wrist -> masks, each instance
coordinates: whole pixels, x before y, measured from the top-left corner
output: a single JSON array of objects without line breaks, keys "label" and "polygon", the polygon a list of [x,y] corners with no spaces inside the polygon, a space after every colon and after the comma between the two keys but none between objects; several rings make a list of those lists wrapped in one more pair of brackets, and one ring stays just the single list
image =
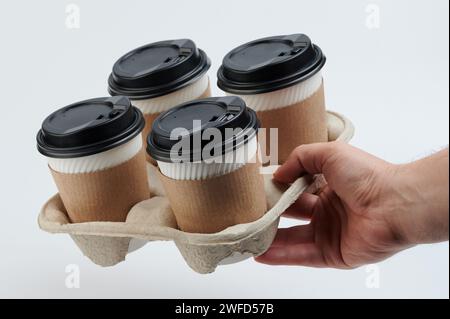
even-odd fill
[{"label": "wrist", "polygon": [[410,169],[409,164],[403,165],[387,164],[383,170],[383,174],[381,191],[377,200],[376,211],[380,212],[390,230],[392,244],[399,248],[408,247],[416,244],[417,239],[414,236],[414,227],[411,222],[412,216],[416,216],[418,212],[416,200],[415,190],[409,186],[413,185],[409,180],[411,176],[409,172]]},{"label": "wrist", "polygon": [[403,164],[401,165],[393,165],[395,168],[395,174],[391,181],[391,187],[390,201],[391,203],[389,213],[390,219],[394,230],[400,241],[407,246],[419,244],[421,236],[419,234],[421,226],[425,226],[422,223],[422,214],[423,210],[419,199],[421,196],[421,190],[416,180],[415,167],[411,164]]},{"label": "wrist", "polygon": [[[439,171],[439,167],[434,166],[436,163],[427,159],[415,162],[401,165],[394,165],[395,171],[392,180],[391,202],[389,214],[394,230],[404,244],[409,246],[418,244],[431,243],[448,240],[448,191],[437,190],[442,186],[442,175],[446,175],[446,171]],[[446,213],[443,203],[446,197],[447,207]],[[448,176],[447,178],[447,190],[448,188]]]}]

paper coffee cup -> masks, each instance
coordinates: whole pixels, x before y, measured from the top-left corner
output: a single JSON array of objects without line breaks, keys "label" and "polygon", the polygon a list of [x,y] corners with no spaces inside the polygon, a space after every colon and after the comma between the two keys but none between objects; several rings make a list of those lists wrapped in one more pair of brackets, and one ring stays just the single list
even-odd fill
[{"label": "paper coffee cup", "polygon": [[141,133],[144,126],[144,120],[141,112],[133,106],[127,97],[112,97],[110,98],[100,98],[83,101],[67,106],[58,110],[45,119],[37,136],[38,151],[48,158],[48,164],[71,222],[106,221],[125,221],[127,214],[133,205],[150,197],[149,186],[147,180]]},{"label": "paper coffee cup", "polygon": [[267,209],[262,175],[259,170],[261,166],[257,154],[258,146],[256,134],[260,124],[254,111],[246,107],[245,102],[237,97],[223,97],[197,100],[186,103],[161,114],[153,123],[152,131],[147,140],[147,152],[157,160],[160,171],[160,178],[170,202],[180,229],[187,232],[204,233],[218,232],[232,225],[251,222],[261,217]]},{"label": "paper coffee cup", "polygon": [[[248,106],[256,111],[266,139],[262,151],[264,155],[270,155],[277,150],[278,163],[283,163],[295,147],[299,145],[327,141],[326,111],[321,70],[325,62],[325,57],[319,47],[313,44],[307,36],[302,34],[271,37],[249,42],[234,49],[226,55],[218,72],[218,86],[229,94],[240,96]],[[271,134],[270,128],[277,130],[277,134]]]},{"label": "paper coffee cup", "polygon": [[140,109],[144,116],[146,124],[143,131],[144,144],[155,118],[161,113],[177,105],[193,100],[211,96],[207,72],[210,67],[210,61],[205,52],[197,48],[194,42],[188,39],[180,39],[157,42],[140,47],[129,52],[117,60],[114,65],[108,81],[110,95],[122,95],[130,98],[133,105]]}]

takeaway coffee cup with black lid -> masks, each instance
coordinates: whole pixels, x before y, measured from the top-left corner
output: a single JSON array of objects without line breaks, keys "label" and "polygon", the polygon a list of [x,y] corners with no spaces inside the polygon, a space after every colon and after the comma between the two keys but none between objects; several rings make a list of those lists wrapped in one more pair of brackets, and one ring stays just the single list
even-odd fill
[{"label": "takeaway coffee cup with black lid", "polygon": [[162,112],[187,101],[210,96],[209,78],[206,73],[210,67],[210,61],[205,52],[197,48],[195,43],[188,39],[180,39],[157,42],[145,45],[129,52],[117,60],[114,65],[108,81],[110,95],[123,95],[130,98],[133,105],[139,108],[144,115],[146,123],[143,133],[144,141],[150,130],[154,119]]},{"label": "takeaway coffee cup with black lid", "polygon": [[56,111],[45,119],[40,130],[37,135],[37,150],[47,158],[49,167],[59,191],[59,195],[66,209],[70,222],[107,221],[125,221],[127,215],[132,206],[150,196],[149,187],[147,179],[141,133],[144,126],[143,114],[136,108],[132,106],[129,99],[118,95],[117,97],[91,99],[71,104]]},{"label": "takeaway coffee cup with black lid", "polygon": [[170,202],[180,229],[187,232],[202,233],[211,233],[220,231],[232,225],[250,222],[260,218],[266,211],[266,201],[258,154],[257,131],[259,127],[259,122],[254,111],[246,107],[245,102],[238,97],[229,96],[196,100],[183,104],[163,113],[154,121],[152,130],[147,140],[147,151],[158,163],[160,178]]},{"label": "takeaway coffee cup with black lid", "polygon": [[266,129],[266,143],[261,142],[265,147],[264,153],[268,155],[275,148],[274,142],[275,134],[270,134],[270,128],[278,130],[278,161],[282,164],[297,145],[327,141],[326,113],[322,78],[321,71],[326,59],[320,48],[311,42],[310,38],[303,34],[293,34],[263,38],[242,45],[232,50],[224,57],[222,65],[218,71],[218,86],[229,94],[237,95],[244,99],[247,105],[256,111],[262,128]]}]

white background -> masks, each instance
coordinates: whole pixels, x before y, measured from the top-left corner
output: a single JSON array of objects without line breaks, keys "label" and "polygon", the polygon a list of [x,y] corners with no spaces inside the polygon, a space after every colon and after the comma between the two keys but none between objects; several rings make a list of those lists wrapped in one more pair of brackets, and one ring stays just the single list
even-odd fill
[{"label": "white background", "polygon": [[[387,160],[398,163],[410,161],[448,143],[449,123],[449,84],[448,1],[375,0],[319,1],[280,0],[174,1],[102,1],[72,0],[81,10],[80,29],[67,29],[65,22],[67,1],[2,0],[0,6],[0,85],[1,89],[0,242],[0,297],[224,297],[273,297],[277,298],[344,297],[368,298],[375,297],[449,297],[449,243],[413,248],[379,264],[380,288],[366,288],[367,268],[346,271],[292,267],[270,267],[248,260],[239,264],[221,267],[212,275],[199,275],[189,269],[174,245],[169,242],[155,242],[128,256],[127,261],[112,268],[103,269],[89,262],[67,235],[51,235],[39,230],[36,220],[40,207],[56,190],[43,158],[36,151],[35,136],[44,117],[57,108],[82,99],[107,95],[106,80],[115,59],[134,47],[158,40],[191,37],[214,61],[210,73],[212,84],[223,54],[237,45],[264,36],[304,32],[327,53],[328,61],[324,69],[328,107],[343,113],[353,120],[357,130],[353,144]],[[67,289],[65,267],[69,264],[80,265],[80,289]],[[380,28],[371,29],[366,26],[367,6],[372,3],[378,5],[380,12]],[[222,94],[216,87],[213,94]]]}]

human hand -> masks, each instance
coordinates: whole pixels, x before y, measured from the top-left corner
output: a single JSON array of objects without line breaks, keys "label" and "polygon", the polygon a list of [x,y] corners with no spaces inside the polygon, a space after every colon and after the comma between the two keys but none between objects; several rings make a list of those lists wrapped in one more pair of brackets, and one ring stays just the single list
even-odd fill
[{"label": "human hand", "polygon": [[[380,261],[404,249],[421,242],[429,242],[448,240],[448,149],[431,160],[424,160],[408,165],[393,165],[360,150],[340,142],[300,145],[274,175],[274,179],[283,183],[291,183],[303,174],[323,174],[328,184],[318,195],[304,194],[285,212],[284,216],[312,220],[309,224],[279,230],[271,247],[266,253],[256,258],[258,262],[274,265],[300,265],[318,267],[351,268]],[[442,191],[432,192],[423,192],[423,187],[430,179],[441,186]],[[425,166],[435,173],[423,174]],[[439,172],[439,167],[444,170]]]}]

